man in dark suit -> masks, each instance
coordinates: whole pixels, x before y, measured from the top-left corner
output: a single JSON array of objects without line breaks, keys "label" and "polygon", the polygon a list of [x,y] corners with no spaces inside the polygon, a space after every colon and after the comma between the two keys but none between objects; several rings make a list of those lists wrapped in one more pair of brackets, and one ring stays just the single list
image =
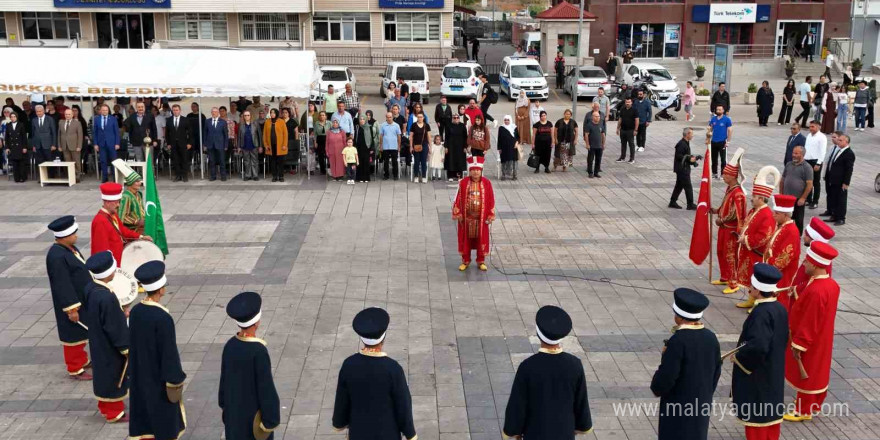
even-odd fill
[{"label": "man in dark suit", "polygon": [[188,181],[189,152],[192,147],[192,133],[186,118],[181,115],[181,110],[180,105],[176,104],[172,106],[172,116],[166,122],[166,147],[170,151],[175,177],[174,181]]},{"label": "man in dark suit", "polygon": [[801,129],[800,124],[796,122],[791,125],[791,134],[787,141],[783,164],[783,167],[791,161],[792,161],[792,154],[794,147],[798,146],[805,147],[806,141],[806,137],[800,133]]},{"label": "man in dark suit", "polygon": [[192,161],[194,157],[197,168],[201,170],[201,164],[202,138],[201,133],[203,133],[206,120],[205,115],[201,114],[199,104],[194,101],[191,105],[191,113],[187,115],[187,120],[189,124],[188,128],[191,135],[190,141],[193,147],[188,153],[188,161]]},{"label": "man in dark suit", "polygon": [[124,127],[129,136],[129,141],[136,160],[141,162],[145,160],[144,138],[148,136],[153,140],[152,146],[156,147],[158,136],[155,119],[153,118],[152,114],[145,111],[146,108],[143,102],[136,103],[136,113],[128,117],[124,123]]},{"label": "man in dark suit", "polygon": [[837,131],[837,141],[829,157],[827,169],[825,174],[826,196],[827,211],[820,215],[830,216],[829,221],[833,221],[835,225],[840,226],[845,224],[847,205],[847,196],[854,165],[855,155],[850,146],[850,136],[839,131]]},{"label": "man in dark suit", "polygon": [[681,209],[682,207],[676,203],[682,191],[684,191],[686,198],[688,210],[696,210],[697,206],[694,204],[693,191],[690,172],[691,168],[696,166],[697,156],[692,155],[689,143],[693,137],[693,130],[690,128],[684,128],[682,139],[676,144],[675,149],[673,169],[676,175],[676,183],[668,207],[675,209]]},{"label": "man in dark suit", "polygon": [[227,172],[225,164],[225,153],[228,143],[228,128],[225,120],[220,117],[219,108],[215,107],[211,110],[212,119],[207,120],[204,129],[203,138],[204,152],[208,155],[210,175],[210,181],[215,181],[217,177],[217,173],[216,169],[219,167],[221,181],[227,181]]},{"label": "man in dark suit", "polygon": [[44,162],[53,160],[53,156],[57,150],[57,126],[54,119],[45,113],[45,108],[41,105],[35,106],[35,114],[31,122],[30,141],[30,145],[34,154],[35,160],[37,166]]},{"label": "man in dark suit", "polygon": [[100,109],[100,114],[94,118],[93,122],[94,130],[94,147],[95,151],[99,156],[99,164],[102,175],[102,183],[111,180],[112,171],[111,162],[116,159],[120,145],[119,124],[116,117],[110,115],[110,109],[108,105],[104,104]]}]

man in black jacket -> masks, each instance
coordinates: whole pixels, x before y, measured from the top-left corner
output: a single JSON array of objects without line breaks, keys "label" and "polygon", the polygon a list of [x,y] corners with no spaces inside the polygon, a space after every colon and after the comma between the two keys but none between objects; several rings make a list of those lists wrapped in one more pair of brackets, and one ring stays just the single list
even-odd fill
[{"label": "man in black jacket", "polygon": [[697,206],[694,204],[692,183],[691,182],[690,171],[692,167],[696,166],[698,157],[691,155],[689,142],[693,139],[693,131],[690,127],[683,130],[683,138],[675,145],[675,151],[673,169],[676,175],[676,183],[668,207],[675,209],[683,209],[677,202],[680,195],[683,190],[687,199],[687,210],[696,210]]},{"label": "man in black jacket", "polygon": [[192,137],[190,127],[187,119],[181,115],[181,107],[177,104],[172,105],[172,115],[166,122],[166,144],[172,159],[172,165],[175,175],[174,182],[183,181],[188,181],[189,161],[188,153],[192,147]]},{"label": "man in black jacket", "polygon": [[136,113],[128,117],[124,123],[124,127],[129,136],[129,141],[136,160],[140,162],[145,161],[144,139],[149,136],[152,140],[151,144],[154,148],[157,144],[158,135],[155,120],[151,114],[145,111],[146,108],[143,102],[136,103]]},{"label": "man in black jacket", "polygon": [[435,116],[434,121],[437,123],[438,133],[441,137],[441,139],[445,141],[446,137],[446,127],[451,123],[452,115],[452,108],[448,105],[446,96],[441,96],[440,103],[435,106]]},{"label": "man in black jacket", "polygon": [[827,211],[820,215],[830,216],[829,221],[833,221],[835,225],[840,226],[845,224],[847,205],[847,196],[854,165],[855,155],[850,147],[850,136],[839,131],[837,131],[837,143],[833,148],[829,157],[827,168],[825,175],[826,197]]},{"label": "man in black jacket", "polygon": [[730,109],[730,96],[726,89],[726,83],[722,82],[719,83],[719,87],[712,96],[710,108],[710,112],[713,116],[717,106],[722,106],[724,110],[724,114],[729,113]]}]

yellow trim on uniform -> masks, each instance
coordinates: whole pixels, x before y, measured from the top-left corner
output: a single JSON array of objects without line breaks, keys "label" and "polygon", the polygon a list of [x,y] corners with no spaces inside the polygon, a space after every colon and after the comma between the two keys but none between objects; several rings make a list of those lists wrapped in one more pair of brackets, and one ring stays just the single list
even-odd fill
[{"label": "yellow trim on uniform", "polygon": [[575,430],[575,434],[578,435],[588,434],[589,433],[593,431],[593,427],[591,427],[591,428],[585,431],[581,431]]},{"label": "yellow trim on uniform", "polygon": [[128,440],[155,440],[155,436],[152,434],[146,434],[144,435],[134,436],[130,436],[129,435]]},{"label": "yellow trim on uniform", "polygon": [[379,352],[367,351],[363,349],[362,348],[359,352],[359,353],[366,356],[375,357],[386,357],[387,353],[383,352]]},{"label": "yellow trim on uniform", "polygon": [[263,425],[262,421],[259,425],[259,428],[264,431],[267,432],[272,432],[276,429],[274,428],[267,428]]},{"label": "yellow trim on uniform", "polygon": [[745,374],[750,375],[753,373],[749,370],[744,367],[737,359],[735,354],[731,356],[731,361],[742,370]]},{"label": "yellow trim on uniform", "polygon": [[704,326],[701,322],[700,324],[684,324],[680,325],[675,328],[675,331],[682,330],[699,330],[704,328]]},{"label": "yellow trim on uniform", "polygon": [[183,386],[185,382],[182,382],[178,384],[174,384],[166,382],[166,387],[173,388],[179,388]]},{"label": "yellow trim on uniform", "polygon": [[[754,300],[754,304],[756,305],[764,303],[776,302],[777,301],[777,297],[773,296],[771,297],[763,298]],[[787,288],[783,289],[779,289],[782,290],[786,290]]]},{"label": "yellow trim on uniform", "polygon": [[148,301],[145,299],[141,301],[141,304],[158,307],[165,311],[165,312],[170,314],[170,311],[164,306],[154,301]]},{"label": "yellow trim on uniform", "polygon": [[792,342],[791,345],[793,347],[799,350],[799,351],[806,352],[807,350],[807,349],[803,347]]},{"label": "yellow trim on uniform", "polygon": [[799,388],[795,386],[787,379],[786,378],[786,383],[793,389],[798,392],[800,392],[806,394],[820,394],[827,391],[829,387],[827,385],[823,388],[819,390],[806,390]]},{"label": "yellow trim on uniform", "polygon": [[114,423],[118,421],[125,415],[125,411],[123,410],[119,415],[112,420],[107,420],[107,423]]},{"label": "yellow trim on uniform", "polygon": [[125,350],[120,351],[120,354],[124,356],[129,354],[129,349],[125,349]]},{"label": "yellow trim on uniform", "polygon": [[416,440],[418,439],[418,435],[417,434],[412,437],[413,438],[407,439],[410,440]]},{"label": "yellow trim on uniform", "polygon": [[561,353],[565,350],[561,347],[562,346],[555,348],[543,348],[543,347],[539,349],[539,352],[549,354],[553,354],[553,355]]},{"label": "yellow trim on uniform", "polygon": [[339,428],[338,428],[334,426],[333,425],[333,429],[338,432],[340,432],[345,430],[349,427],[346,425],[346,426]]},{"label": "yellow trim on uniform", "polygon": [[123,397],[115,398],[106,398],[100,397],[96,395],[95,399],[101,402],[105,402],[109,403],[118,402],[128,398],[129,394],[128,390]]},{"label": "yellow trim on uniform", "polygon": [[764,427],[771,426],[779,424],[783,422],[783,418],[774,421],[761,423],[749,422],[738,419],[740,423],[741,423],[745,426],[752,427]]},{"label": "yellow trim on uniform", "polygon": [[84,368],[80,368],[77,372],[69,372],[67,373],[71,376],[77,376],[83,373],[84,373]]},{"label": "yellow trim on uniform", "polygon": [[505,432],[502,429],[502,433],[505,438],[510,439],[517,437],[517,435],[510,435]]},{"label": "yellow trim on uniform", "polygon": [[[64,346],[72,347],[86,344],[89,340],[81,340],[83,341],[74,342],[70,343],[61,341],[63,342],[60,343]],[[87,365],[91,362],[87,362],[87,363],[83,365]]]},{"label": "yellow trim on uniform", "polygon": [[267,342],[262,339],[254,337],[242,337],[236,334],[235,337],[239,340],[245,342],[256,342],[260,343],[265,346],[267,346]]},{"label": "yellow trim on uniform", "polygon": [[76,309],[82,306],[83,305],[79,302],[76,303],[61,310],[66,313],[74,309]]}]

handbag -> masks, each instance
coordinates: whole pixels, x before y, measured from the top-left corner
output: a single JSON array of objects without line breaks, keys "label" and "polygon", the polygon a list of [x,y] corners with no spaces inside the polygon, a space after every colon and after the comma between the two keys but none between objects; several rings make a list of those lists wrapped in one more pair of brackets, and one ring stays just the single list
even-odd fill
[{"label": "handbag", "polygon": [[426,130],[425,129],[422,133],[422,137],[420,141],[412,146],[413,152],[418,153],[422,152],[423,151],[423,147]]},{"label": "handbag", "polygon": [[528,159],[527,160],[527,165],[528,167],[537,169],[540,165],[538,156],[535,154],[534,150],[532,150],[529,155]]}]

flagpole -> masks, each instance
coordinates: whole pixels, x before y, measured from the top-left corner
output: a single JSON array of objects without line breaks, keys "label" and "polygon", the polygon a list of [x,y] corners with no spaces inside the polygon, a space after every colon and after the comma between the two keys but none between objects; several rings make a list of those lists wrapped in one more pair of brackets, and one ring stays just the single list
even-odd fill
[{"label": "flagpole", "polygon": [[[712,283],[713,263],[713,246],[714,226],[712,208],[712,180],[711,176],[708,180],[709,209],[708,222],[708,229],[710,233],[709,240],[709,256],[708,277],[708,281]],[[712,163],[712,157],[710,148],[707,148],[709,166],[711,169]]]}]

